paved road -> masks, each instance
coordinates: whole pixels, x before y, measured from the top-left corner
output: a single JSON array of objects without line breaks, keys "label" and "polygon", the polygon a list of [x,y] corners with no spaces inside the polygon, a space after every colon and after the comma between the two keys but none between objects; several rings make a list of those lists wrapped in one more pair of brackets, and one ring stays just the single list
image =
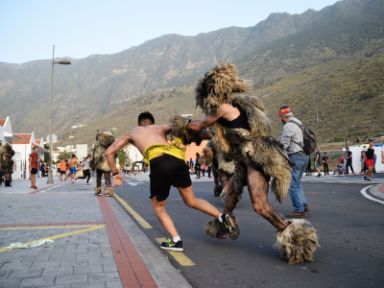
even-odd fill
[{"label": "paved road", "polygon": [[[218,240],[207,237],[203,231],[203,225],[210,217],[185,207],[176,190],[172,191],[168,202],[168,208],[184,241],[185,254],[195,264],[191,266],[182,266],[170,256],[170,259],[194,287],[337,287],[383,287],[384,277],[382,266],[384,259],[384,205],[367,200],[359,191],[368,185],[359,177],[345,177],[305,177],[304,185],[310,208],[309,219],[318,230],[321,247],[318,251],[315,262],[297,265],[289,265],[279,259],[278,252],[272,247],[275,240],[275,230],[269,223],[251,211],[248,194],[243,192],[243,198],[235,211],[241,226],[241,235],[236,241],[228,240]],[[157,245],[155,238],[165,235],[153,213],[148,198],[148,178],[146,174],[134,177],[130,177],[126,186],[118,190],[120,196],[128,202],[153,228],[144,230],[150,239]],[[222,208],[221,200],[212,196],[212,182],[194,181],[194,189],[198,196],[206,199],[218,207]],[[290,202],[288,198],[282,205],[271,199],[271,203],[283,213],[290,211]],[[383,183],[383,177],[375,178],[374,183]]]},{"label": "paved road", "polygon": [[[153,245],[114,198],[94,196],[93,187],[80,180],[75,184],[58,182],[52,186],[46,186],[46,179],[38,179],[38,185],[41,189],[36,191],[29,188],[30,184],[25,180],[13,181],[13,187],[0,187],[0,288],[43,287],[72,288],[108,288],[127,287],[131,288],[152,287],[190,288],[191,286],[169,262],[166,255]],[[26,249],[11,249],[9,245],[17,243],[23,244]],[[36,242],[40,243],[35,247],[27,248],[26,246]]]}]

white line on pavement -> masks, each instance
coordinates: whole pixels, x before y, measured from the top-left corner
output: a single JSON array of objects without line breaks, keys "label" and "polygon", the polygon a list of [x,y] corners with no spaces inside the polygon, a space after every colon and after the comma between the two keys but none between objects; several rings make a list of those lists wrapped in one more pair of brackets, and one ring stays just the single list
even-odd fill
[{"label": "white line on pavement", "polygon": [[372,201],[377,202],[381,204],[384,204],[384,201],[377,199],[373,197],[366,192],[369,188],[373,187],[373,185],[369,185],[371,186],[368,186],[364,188],[360,191],[363,196],[368,199]]}]

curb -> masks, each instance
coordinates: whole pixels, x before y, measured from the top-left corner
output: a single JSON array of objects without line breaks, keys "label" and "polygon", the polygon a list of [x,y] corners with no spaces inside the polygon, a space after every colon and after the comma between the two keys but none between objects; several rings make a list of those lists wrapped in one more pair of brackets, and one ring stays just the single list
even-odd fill
[{"label": "curb", "polygon": [[126,229],[133,233],[130,234],[136,250],[141,256],[143,260],[147,263],[147,267],[156,280],[158,287],[179,288],[192,288],[191,284],[178,268],[173,265],[173,261],[174,259],[167,254],[163,254],[150,238],[145,234],[143,230],[150,229],[153,227],[151,225],[150,228],[143,224],[141,220],[136,217],[135,213],[131,214],[132,211],[127,207],[128,203],[120,197],[116,197],[117,193],[116,191],[113,201],[121,208],[122,213],[129,216],[130,223]]},{"label": "curb", "polygon": [[[381,190],[382,187],[384,191],[384,184],[380,184],[378,185],[371,185],[364,188],[360,191],[363,196],[367,199],[384,205],[384,194]],[[382,196],[378,193],[382,193],[383,194]]]}]

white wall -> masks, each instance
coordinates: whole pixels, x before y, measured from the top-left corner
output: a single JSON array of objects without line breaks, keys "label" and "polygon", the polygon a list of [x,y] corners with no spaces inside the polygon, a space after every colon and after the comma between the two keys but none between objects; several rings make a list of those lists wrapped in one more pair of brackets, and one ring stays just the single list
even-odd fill
[{"label": "white wall", "polygon": [[79,160],[79,161],[83,161],[83,160],[88,154],[88,145],[86,144],[76,144],[76,155]]},{"label": "white wall", "polygon": [[[359,146],[350,146],[349,148],[352,153],[352,163],[355,173],[360,173],[361,171],[361,164],[360,159],[361,151],[364,149],[363,146],[368,146],[368,144],[363,145]],[[384,149],[384,148],[383,144],[375,144],[374,149],[375,147],[376,163],[375,168],[378,173],[384,172],[384,164],[381,163],[381,150]]]},{"label": "white wall", "polygon": [[136,147],[130,144],[129,144],[125,150],[124,150],[126,153],[128,158],[131,162],[141,161],[143,160],[143,156],[142,155]]},{"label": "white wall", "polygon": [[10,143],[12,142],[13,132],[10,118],[8,115],[5,120],[4,126],[0,126],[0,142],[6,142]]},{"label": "white wall", "polygon": [[15,154],[12,159],[14,160],[15,164],[15,170],[12,176],[15,179],[20,179],[24,177],[24,168],[26,168],[26,179],[29,179],[29,168],[28,163],[29,155],[31,152],[31,144],[13,144],[12,147],[15,152]]}]

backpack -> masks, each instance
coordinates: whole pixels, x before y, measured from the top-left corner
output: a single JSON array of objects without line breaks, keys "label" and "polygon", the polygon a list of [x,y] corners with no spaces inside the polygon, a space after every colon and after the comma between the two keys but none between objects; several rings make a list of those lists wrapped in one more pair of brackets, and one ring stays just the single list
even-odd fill
[{"label": "backpack", "polygon": [[311,128],[307,127],[303,124],[301,124],[293,120],[291,120],[287,121],[296,124],[297,126],[301,128],[303,135],[303,140],[304,144],[300,143],[296,143],[302,147],[304,152],[308,155],[309,155],[315,151],[317,146],[316,138],[316,134],[315,133]]}]

